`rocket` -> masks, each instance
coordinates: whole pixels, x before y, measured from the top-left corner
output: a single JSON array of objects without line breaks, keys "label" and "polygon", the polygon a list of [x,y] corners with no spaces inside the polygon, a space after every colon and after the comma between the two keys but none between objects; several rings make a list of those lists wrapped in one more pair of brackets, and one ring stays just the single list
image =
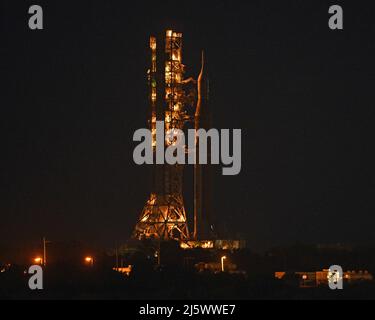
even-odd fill
[{"label": "rocket", "polygon": [[[196,159],[194,167],[194,231],[193,236],[194,240],[204,240],[210,238],[211,234],[211,227],[212,219],[211,212],[212,208],[211,201],[211,166],[199,164],[199,137],[197,134],[198,129],[203,129],[207,130],[211,128],[211,114],[209,106],[209,83],[207,73],[207,62],[203,51],[202,50],[201,63],[201,69],[197,81],[197,102],[194,120],[196,134],[195,139],[195,145]],[[210,141],[208,141],[207,150],[207,163],[211,163],[211,148]]]}]

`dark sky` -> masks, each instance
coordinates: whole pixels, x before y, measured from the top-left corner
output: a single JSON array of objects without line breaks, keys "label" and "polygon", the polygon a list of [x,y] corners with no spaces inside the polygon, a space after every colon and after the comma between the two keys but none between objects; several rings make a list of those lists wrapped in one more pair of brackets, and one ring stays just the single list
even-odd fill
[{"label": "dark sky", "polygon": [[[127,240],[150,191],[148,167],[134,165],[132,158],[134,130],[146,126],[147,96],[146,72],[148,61],[148,35],[168,27],[184,33],[184,61],[191,76],[198,76],[200,49],[206,49],[210,67],[211,98],[215,128],[242,128],[242,172],[237,176],[215,176],[215,214],[223,230],[245,237],[254,250],[292,243],[375,243],[375,200],[373,138],[375,83],[375,10],[370,1],[249,1],[245,2],[201,1],[136,1],[13,1],[1,1],[0,58],[1,81],[0,246],[18,246],[37,241],[44,235],[55,240],[75,240],[105,246]],[[338,3],[344,8],[344,31],[333,31],[328,28],[328,7]],[[44,31],[31,31],[28,27],[28,6],[38,4],[44,8]],[[186,206],[191,217],[191,202],[188,195]],[[186,184],[186,191],[193,186]]]}]

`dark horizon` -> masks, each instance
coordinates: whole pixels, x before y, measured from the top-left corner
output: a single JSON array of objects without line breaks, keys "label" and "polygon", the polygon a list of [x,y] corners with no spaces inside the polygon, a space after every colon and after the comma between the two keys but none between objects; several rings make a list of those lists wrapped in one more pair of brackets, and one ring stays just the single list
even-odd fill
[{"label": "dark horizon", "polygon": [[[77,240],[91,246],[112,247],[129,239],[150,190],[150,168],[135,165],[132,158],[134,131],[147,125],[147,94],[148,36],[167,28],[183,32],[183,60],[187,67],[187,76],[197,77],[200,66],[200,51],[205,49],[210,66],[211,101],[215,128],[242,128],[242,170],[238,176],[222,176],[218,171],[214,179],[214,212],[223,235],[245,238],[250,249],[260,251],[271,247],[296,243],[339,243],[375,245],[375,204],[373,135],[375,62],[373,10],[366,10],[366,5],[337,1],[344,9],[344,31],[332,31],[327,26],[329,1],[296,1],[265,3],[260,0],[245,4],[224,2],[178,4],[180,12],[176,15],[172,2],[127,4],[119,1],[88,1],[56,3],[37,1],[44,11],[44,30],[32,31],[27,28],[29,0],[22,3],[7,0],[1,4],[1,67],[3,78],[1,129],[2,163],[0,189],[2,193],[0,235],[0,247],[23,247],[39,241],[42,235],[59,242]],[[192,178],[185,180],[187,216],[192,219]]]}]

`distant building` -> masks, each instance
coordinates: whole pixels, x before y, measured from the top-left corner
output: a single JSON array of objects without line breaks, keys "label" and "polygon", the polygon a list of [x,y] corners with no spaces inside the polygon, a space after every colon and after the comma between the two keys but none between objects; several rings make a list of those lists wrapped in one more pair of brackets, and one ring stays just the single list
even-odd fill
[{"label": "distant building", "polygon": [[113,268],[113,270],[123,274],[127,274],[125,275],[129,276],[132,270],[132,265],[128,265],[127,267],[117,267]]},{"label": "distant building", "polygon": [[230,250],[237,250],[246,248],[246,241],[244,240],[190,240],[186,241],[180,241],[180,248],[185,249],[191,249],[196,248],[209,249]]},{"label": "distant building", "polygon": [[246,272],[242,270],[237,270],[237,265],[226,261],[224,271],[223,271],[222,267],[223,267],[221,263],[213,262],[200,262],[196,264],[195,265],[195,269],[199,272],[210,272],[215,274],[223,272],[225,272],[231,274],[238,274],[246,276]]},{"label": "distant building", "polygon": [[[296,280],[292,284],[297,283],[299,287],[304,288],[323,286],[328,285],[328,269],[323,269],[322,271],[306,272],[299,272],[289,273],[280,271],[275,273],[275,278],[291,283],[291,279]],[[373,281],[373,276],[367,271],[348,271],[344,273],[343,278],[345,283],[356,283],[366,281]]]}]

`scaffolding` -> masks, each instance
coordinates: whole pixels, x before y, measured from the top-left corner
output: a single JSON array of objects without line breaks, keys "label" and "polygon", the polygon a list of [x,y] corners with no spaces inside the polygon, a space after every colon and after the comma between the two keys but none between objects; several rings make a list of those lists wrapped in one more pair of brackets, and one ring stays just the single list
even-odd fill
[{"label": "scaffolding", "polygon": [[[151,63],[148,72],[150,113],[149,123],[152,133],[152,147],[155,155],[156,149],[156,121],[163,120],[165,133],[176,132],[176,129],[183,130],[184,126],[191,118],[186,112],[187,98],[184,88],[184,66],[182,62],[182,33],[178,33],[168,29],[165,35],[158,38],[150,36],[150,45]],[[182,191],[183,165],[179,164],[172,165],[164,164],[154,166],[154,175],[153,190],[142,211],[133,233],[133,238],[138,239],[152,238],[163,240],[183,240],[190,239]],[[164,147],[176,143],[177,137],[173,139],[164,140]]]}]

